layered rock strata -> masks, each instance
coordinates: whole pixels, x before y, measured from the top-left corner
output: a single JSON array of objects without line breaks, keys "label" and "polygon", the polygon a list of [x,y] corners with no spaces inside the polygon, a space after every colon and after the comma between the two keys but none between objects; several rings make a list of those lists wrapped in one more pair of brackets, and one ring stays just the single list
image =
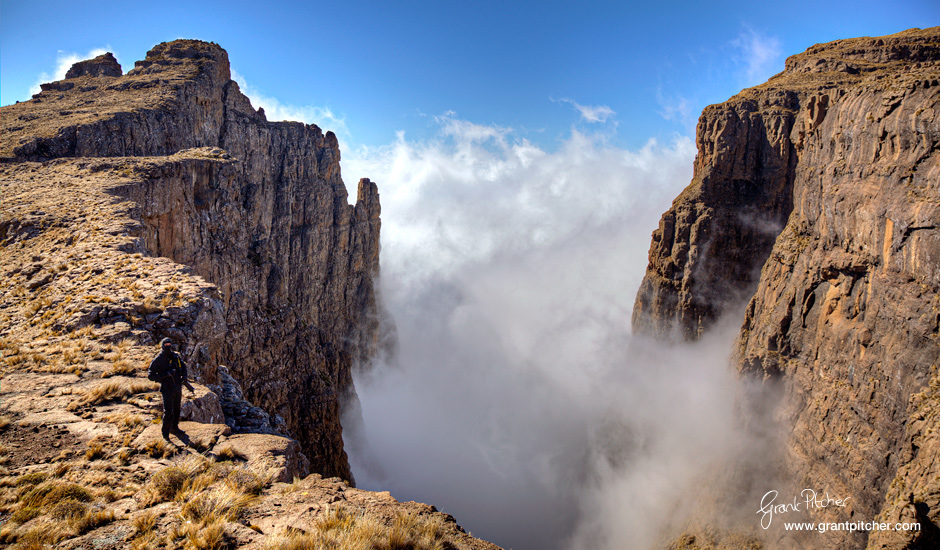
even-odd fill
[{"label": "layered rock strata", "polygon": [[205,384],[219,384],[216,366],[225,363],[244,390],[245,397],[273,418],[281,418],[291,434],[299,439],[316,472],[352,479],[341,440],[340,407],[345,398],[354,393],[350,368],[374,355],[379,343],[379,324],[383,313],[372,281],[378,271],[380,208],[376,185],[366,179],[359,181],[356,204],[350,206],[340,172],[340,153],[335,135],[308,124],[267,121],[262,111],[253,109],[230,76],[227,53],[214,43],[180,40],[156,46],[123,77],[104,57],[77,65],[69,79],[47,85],[32,100],[2,108],[4,165],[64,158],[109,157],[121,166],[123,180],[108,191],[132,202],[132,252],[168,258],[189,268],[218,289],[214,307],[221,319],[222,337],[209,344],[197,342],[172,323],[146,317],[141,320],[155,335],[174,337]]},{"label": "layered rock strata", "polygon": [[697,129],[698,154],[692,183],[674,202],[653,234],[648,271],[637,297],[633,325],[637,333],[694,340],[737,300],[749,300],[736,348],[735,363],[744,375],[782,384],[783,394],[775,415],[787,427],[785,464],[794,487],[807,487],[851,498],[846,507],[815,510],[813,521],[906,520],[921,522],[922,530],[867,533],[834,532],[809,538],[801,544],[846,548],[927,548],[940,543],[940,479],[937,474],[940,337],[940,27],[875,38],[859,38],[818,45],[788,59],[785,70],[766,83],[704,110]]},{"label": "layered rock strata", "polygon": [[[94,548],[99,549],[213,547],[268,550],[315,534],[335,534],[335,518],[341,514],[360,532],[368,529],[373,541],[396,540],[403,521],[430,526],[441,547],[492,550],[498,547],[468,536],[450,517],[422,504],[397,502],[390,494],[360,491],[339,479],[310,474],[310,463],[296,440],[279,435],[278,417],[248,403],[239,384],[218,361],[226,354],[228,330],[225,302],[218,288],[194,272],[192,267],[141,252],[141,205],[126,198],[129,190],[149,183],[148,174],[181,169],[180,165],[233,164],[214,148],[201,148],[162,157],[61,158],[45,162],[5,162],[0,165],[0,275],[0,439],[0,543],[7,547]],[[182,427],[187,435],[164,441],[160,434],[160,387],[144,378],[158,341],[168,334],[183,345],[203,384],[194,383],[195,393],[184,392]],[[58,492],[63,502],[35,507],[30,495]],[[164,492],[185,474],[188,491],[183,495]],[[209,512],[194,521],[194,501]],[[60,513],[68,505],[78,512]]]}]

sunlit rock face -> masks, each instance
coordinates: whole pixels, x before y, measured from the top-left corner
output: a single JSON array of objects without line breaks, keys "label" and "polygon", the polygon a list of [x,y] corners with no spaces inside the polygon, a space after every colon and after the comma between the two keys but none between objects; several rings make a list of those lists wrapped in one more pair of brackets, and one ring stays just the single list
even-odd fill
[{"label": "sunlit rock face", "polygon": [[216,383],[214,365],[225,364],[244,389],[245,396],[298,439],[315,472],[352,479],[343,445],[340,412],[342,401],[355,395],[350,370],[373,355],[379,345],[379,327],[386,314],[377,299],[374,279],[378,272],[380,209],[377,186],[365,178],[359,182],[356,203],[350,206],[340,172],[340,152],[335,134],[298,122],[268,122],[261,110],[255,111],[230,76],[228,56],[218,45],[194,40],[179,40],[158,45],[125,76],[109,54],[76,65],[64,81],[47,84],[32,100],[4,108],[2,155],[7,161],[48,161],[65,157],[146,157],[127,164],[125,181],[113,191],[136,203],[138,250],[148,255],[162,256],[189,267],[220,290],[217,304],[224,322],[219,339],[197,345],[177,326],[150,327],[178,340],[195,365],[202,367],[208,383]]},{"label": "sunlit rock face", "polygon": [[787,431],[783,462],[792,486],[829,490],[829,494],[853,497],[846,506],[813,511],[815,521],[920,521],[922,531],[814,534],[809,540],[818,547],[865,548],[925,548],[938,542],[940,511],[940,374],[940,76],[940,27],[877,38],[859,38],[818,45],[788,59],[785,70],[760,86],[745,90],[725,103],[706,108],[697,127],[698,150],[693,181],[664,215],[652,238],[648,271],[637,297],[632,326],[636,332],[677,339],[698,339],[730,305],[749,299],[734,358],[741,374],[783,383],[783,396],[774,414]]}]

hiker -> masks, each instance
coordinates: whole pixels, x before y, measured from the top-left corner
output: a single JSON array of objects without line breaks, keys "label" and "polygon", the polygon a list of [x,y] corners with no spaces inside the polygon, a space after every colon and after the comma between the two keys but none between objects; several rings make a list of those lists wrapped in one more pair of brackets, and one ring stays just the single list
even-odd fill
[{"label": "hiker", "polygon": [[182,360],[172,349],[173,345],[169,338],[164,338],[160,343],[161,352],[151,362],[148,372],[148,379],[160,383],[160,390],[162,395],[164,412],[162,427],[163,438],[169,441],[170,432],[182,437],[186,435],[179,427],[179,423],[182,393],[182,389],[184,385],[194,394],[194,389],[188,380],[186,364]]}]

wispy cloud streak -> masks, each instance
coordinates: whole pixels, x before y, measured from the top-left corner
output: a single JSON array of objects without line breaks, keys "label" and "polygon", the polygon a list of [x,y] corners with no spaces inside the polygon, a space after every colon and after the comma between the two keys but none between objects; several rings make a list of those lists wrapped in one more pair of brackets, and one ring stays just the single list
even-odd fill
[{"label": "wispy cloud streak", "polygon": [[733,47],[737,49],[738,53],[737,57],[740,64],[744,66],[743,74],[746,86],[753,86],[761,83],[783,68],[781,61],[783,49],[780,41],[777,37],[763,35],[749,26],[745,26],[743,31],[731,43]]},{"label": "wispy cloud streak", "polygon": [[582,105],[571,99],[567,98],[561,98],[554,101],[570,104],[580,115],[582,121],[589,123],[605,123],[617,113],[607,105]]}]

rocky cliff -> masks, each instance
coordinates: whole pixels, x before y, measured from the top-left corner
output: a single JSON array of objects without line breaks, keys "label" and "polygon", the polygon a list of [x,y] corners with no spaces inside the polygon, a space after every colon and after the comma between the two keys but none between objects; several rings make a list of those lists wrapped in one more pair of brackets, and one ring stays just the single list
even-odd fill
[{"label": "rocky cliff", "polygon": [[[921,532],[830,533],[807,536],[799,545],[822,548],[931,548],[940,543],[940,420],[938,399],[940,348],[940,27],[875,38],[859,38],[818,45],[788,59],[785,70],[760,86],[745,90],[725,103],[706,108],[699,120],[693,181],[664,215],[652,238],[648,271],[637,296],[633,320],[634,332],[694,340],[734,305],[748,301],[734,360],[741,373],[785,388],[774,413],[786,430],[785,468],[792,484],[852,498],[846,507],[813,512],[815,521],[920,521]],[[787,540],[769,543],[788,548]]]},{"label": "rocky cliff", "polygon": [[[352,488],[338,419],[342,399],[355,396],[349,370],[378,349],[382,310],[373,285],[378,268],[379,201],[375,184],[361,180],[355,205],[348,205],[335,136],[310,125],[266,122],[229,79],[226,53],[213,43],[178,41],[157,46],[126,76],[110,54],[75,65],[64,81],[45,84],[32,101],[1,108],[3,160],[0,164],[0,254],[3,279],[0,294],[0,544],[18,548],[176,549],[191,548],[275,549],[352,546],[499,550],[496,546],[469,536],[450,517],[425,504],[397,502],[391,495]],[[194,394],[184,393],[181,426],[187,434],[164,441],[159,432],[161,401],[158,386],[144,377],[162,337],[176,341],[197,380]]]},{"label": "rocky cliff", "polygon": [[[464,533],[453,519],[424,504],[397,502],[390,494],[358,491],[339,479],[309,473],[312,466],[296,440],[283,436],[277,418],[246,400],[240,384],[213,358],[224,357],[231,333],[224,296],[189,266],[140,251],[145,227],[140,203],[126,198],[158,184],[183,186],[175,175],[184,174],[198,183],[201,172],[231,168],[236,162],[220,149],[206,147],[163,157],[63,158],[45,162],[6,162],[2,164],[0,242],[4,283],[0,292],[0,543],[15,548],[66,548],[131,549],[344,547],[343,536],[357,536],[383,548],[395,542],[421,548],[497,549]],[[157,385],[143,378],[158,341],[165,334],[184,344],[202,382],[194,384],[195,394],[184,394],[182,427],[188,435],[165,442],[159,434],[161,400]]]},{"label": "rocky cliff", "polygon": [[[217,288],[217,294],[206,298],[218,328],[211,336],[200,336],[165,318],[131,318],[121,313],[95,319],[101,323],[130,322],[131,328],[176,339],[202,382],[218,384],[216,365],[225,364],[240,383],[248,400],[264,409],[279,425],[299,440],[315,471],[351,480],[339,420],[341,403],[353,393],[351,367],[376,353],[382,311],[373,282],[378,270],[380,211],[377,187],[367,179],[359,181],[356,205],[350,205],[340,171],[337,137],[315,126],[289,122],[268,123],[262,111],[255,111],[230,76],[227,53],[214,43],[180,40],[156,46],[124,76],[110,54],[75,65],[66,80],[42,85],[43,91],[31,100],[2,108],[2,155],[7,173],[28,161],[48,164],[55,159],[108,157],[116,161],[93,164],[98,171],[121,165],[120,182],[108,191],[133,203],[130,252],[166,258],[185,266]],[[6,220],[6,238],[24,231],[25,220],[13,216]],[[67,165],[80,171],[82,163]]]}]

